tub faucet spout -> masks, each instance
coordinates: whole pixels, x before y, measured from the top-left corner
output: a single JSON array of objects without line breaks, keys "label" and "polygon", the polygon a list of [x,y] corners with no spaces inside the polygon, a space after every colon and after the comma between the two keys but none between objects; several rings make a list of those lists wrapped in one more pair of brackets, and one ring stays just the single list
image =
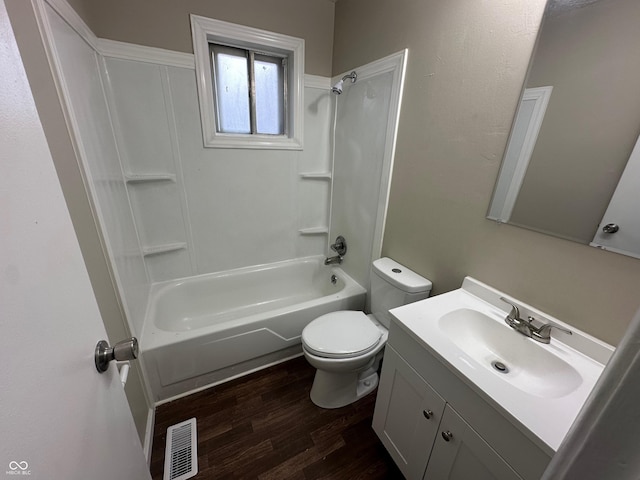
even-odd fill
[{"label": "tub faucet spout", "polygon": [[343,260],[343,256],[338,255],[331,257],[327,257],[324,262],[324,265],[328,265],[341,264]]}]

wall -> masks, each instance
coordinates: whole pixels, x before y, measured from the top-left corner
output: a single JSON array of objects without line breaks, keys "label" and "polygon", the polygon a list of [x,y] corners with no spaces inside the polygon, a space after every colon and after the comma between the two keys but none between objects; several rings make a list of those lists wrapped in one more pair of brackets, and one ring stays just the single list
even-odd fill
[{"label": "wall", "polygon": [[333,38],[334,4],[333,0],[271,0],[267,2],[258,0],[182,0],[178,1],[126,0],[111,0],[107,2],[92,0],[72,0],[72,5],[98,37],[171,50],[192,53],[192,47],[189,14],[194,14],[298,37],[305,39],[305,71],[310,74],[330,76]]},{"label": "wall", "polygon": [[337,107],[335,145],[334,180],[331,219],[331,239],[332,243],[338,235],[344,236],[347,242],[348,248],[343,267],[359,284],[368,289],[369,276],[382,171],[385,139],[393,78],[391,71],[367,79],[361,78],[355,84],[346,86],[343,94],[337,97]]},{"label": "wall", "polygon": [[637,286],[640,282],[640,261],[508,225],[498,225],[485,218],[544,7],[544,1],[494,1],[436,0],[421,2],[406,0],[341,0],[336,5],[333,72],[340,72],[407,47],[409,56],[383,252],[434,281],[434,294],[460,287],[464,275],[471,275],[611,343],[618,343],[638,305]]},{"label": "wall", "polygon": [[393,144],[396,132],[398,107],[401,89],[404,54],[400,54],[356,67],[357,83],[345,82],[343,95],[335,96],[336,113],[335,117],[334,156],[330,239],[332,243],[338,235],[344,236],[347,243],[347,252],[341,267],[362,286],[369,289],[369,275],[372,259],[379,259],[382,240],[382,234],[388,196],[388,190],[393,160]]},{"label": "wall", "polygon": [[528,87],[553,85],[553,92],[523,184],[511,217],[512,222],[550,232],[585,243],[591,242],[640,132],[640,97],[636,94],[640,79],[640,58],[637,54],[640,3],[635,0],[603,0],[585,6],[549,15],[545,20],[528,80]]}]

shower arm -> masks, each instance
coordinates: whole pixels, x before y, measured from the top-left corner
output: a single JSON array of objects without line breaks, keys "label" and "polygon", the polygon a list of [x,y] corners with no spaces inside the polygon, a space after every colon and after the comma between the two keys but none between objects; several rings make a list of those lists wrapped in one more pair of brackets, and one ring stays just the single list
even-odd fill
[{"label": "shower arm", "polygon": [[344,81],[347,79],[351,79],[351,83],[355,83],[357,79],[357,75],[356,71],[353,71],[349,74],[347,74],[342,77],[342,81]]}]

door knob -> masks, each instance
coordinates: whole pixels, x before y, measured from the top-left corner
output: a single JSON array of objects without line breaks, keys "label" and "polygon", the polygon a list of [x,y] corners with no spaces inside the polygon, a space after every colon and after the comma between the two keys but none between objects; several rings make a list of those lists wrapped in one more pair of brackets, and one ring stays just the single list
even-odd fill
[{"label": "door knob", "polygon": [[441,434],[444,440],[448,442],[452,440],[453,438],[453,434],[449,431],[442,431]]},{"label": "door knob", "polygon": [[602,229],[603,232],[606,233],[611,234],[615,233],[619,230],[619,226],[617,224],[613,223],[608,223],[610,224],[606,224]]},{"label": "door knob", "polygon": [[99,373],[104,373],[108,368],[109,362],[113,360],[120,361],[132,360],[137,358],[139,350],[138,342],[137,338],[133,337],[132,338],[119,342],[112,347],[111,348],[106,340],[102,340],[96,345],[95,354],[95,364]]}]

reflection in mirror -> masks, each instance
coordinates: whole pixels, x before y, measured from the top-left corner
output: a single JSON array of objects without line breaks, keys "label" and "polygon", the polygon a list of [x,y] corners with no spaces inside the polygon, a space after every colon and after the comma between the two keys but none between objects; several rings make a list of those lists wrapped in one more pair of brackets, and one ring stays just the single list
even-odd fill
[{"label": "reflection in mirror", "polygon": [[[575,241],[640,257],[640,165],[640,147],[634,150],[640,131],[640,0],[549,0],[535,53],[532,59],[520,106],[516,115],[488,217],[494,220],[521,226]],[[608,223],[619,228],[610,227],[603,229]]]}]

